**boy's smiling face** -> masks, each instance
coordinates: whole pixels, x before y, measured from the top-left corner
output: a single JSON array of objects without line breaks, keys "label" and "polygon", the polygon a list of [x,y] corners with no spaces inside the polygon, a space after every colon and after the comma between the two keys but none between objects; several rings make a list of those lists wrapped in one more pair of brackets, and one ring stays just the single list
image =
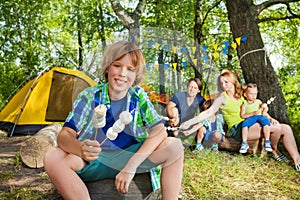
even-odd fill
[{"label": "boy's smiling face", "polygon": [[118,60],[117,60],[112,63],[111,64],[106,71],[107,74],[108,72],[109,91],[109,95],[112,100],[118,100],[122,98],[127,94],[128,90],[133,84],[136,78],[136,66],[133,66],[131,58],[129,54],[126,54]]}]

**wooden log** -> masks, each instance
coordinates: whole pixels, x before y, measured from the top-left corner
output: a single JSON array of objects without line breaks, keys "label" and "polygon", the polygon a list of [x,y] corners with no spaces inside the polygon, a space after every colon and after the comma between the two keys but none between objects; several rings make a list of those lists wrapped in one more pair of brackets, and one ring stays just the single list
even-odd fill
[{"label": "wooden log", "polygon": [[113,179],[106,179],[93,182],[87,182],[85,183],[89,191],[92,200],[99,200],[97,199],[106,200],[112,200],[110,199],[119,200],[140,200],[144,199],[151,200],[159,199],[159,191],[153,192],[150,179],[150,174],[148,173],[143,173],[141,174],[136,174],[129,186],[129,191],[127,194],[119,193],[116,189],[115,184],[115,180]]},{"label": "wooden log", "polygon": [[[262,137],[261,139],[255,140],[249,140],[248,142],[249,148],[247,152],[247,153],[259,155],[257,156],[262,157],[266,154],[266,151],[264,149],[264,140]],[[230,137],[226,137],[225,141],[222,142],[218,144],[220,150],[223,150],[231,152],[239,152],[239,150],[241,146],[241,142],[236,140],[235,139]]]},{"label": "wooden log", "polygon": [[31,168],[39,168],[43,167],[43,158],[46,152],[52,147],[58,146],[57,145],[57,135],[61,129],[62,128],[60,125],[56,124],[52,124],[52,125],[47,126],[39,131],[33,136],[22,143],[20,150],[20,156],[24,164]]}]

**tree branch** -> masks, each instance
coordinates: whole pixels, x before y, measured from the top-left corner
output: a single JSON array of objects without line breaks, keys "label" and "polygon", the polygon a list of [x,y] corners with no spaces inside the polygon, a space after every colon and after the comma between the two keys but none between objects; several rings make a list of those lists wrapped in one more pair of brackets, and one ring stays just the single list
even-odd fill
[{"label": "tree branch", "polygon": [[281,4],[285,4],[288,8],[289,12],[292,13],[290,10],[290,8],[289,3],[300,2],[300,0],[269,0],[255,6],[256,8],[256,16],[257,16],[264,10],[274,5]]},{"label": "tree branch", "polygon": [[272,17],[260,19],[257,19],[258,24],[259,23],[269,21],[277,21],[291,19],[295,19],[300,17],[298,16],[299,17],[291,16],[287,16],[283,17]]}]

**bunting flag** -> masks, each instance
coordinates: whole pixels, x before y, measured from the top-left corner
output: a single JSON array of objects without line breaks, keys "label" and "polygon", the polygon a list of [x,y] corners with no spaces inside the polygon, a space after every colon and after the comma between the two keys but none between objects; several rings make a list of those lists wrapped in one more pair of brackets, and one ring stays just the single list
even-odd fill
[{"label": "bunting flag", "polygon": [[203,56],[205,62],[208,63],[209,57],[206,55]]},{"label": "bunting flag", "polygon": [[212,55],[215,59],[219,56],[218,55],[217,52],[213,52]]},{"label": "bunting flag", "polygon": [[195,65],[197,65],[197,59],[193,59],[194,66]]},{"label": "bunting flag", "polygon": [[149,42],[148,40],[148,48],[152,48],[153,42],[151,39]]},{"label": "bunting flag", "polygon": [[222,51],[224,54],[228,55],[227,49],[229,48],[223,48]]},{"label": "bunting flag", "polygon": [[231,46],[234,50],[235,49],[237,48],[237,44],[236,43],[232,43]]},{"label": "bunting flag", "polygon": [[159,66],[158,63],[155,63],[155,69],[158,71]]},{"label": "bunting flag", "polygon": [[225,48],[229,48],[229,42],[227,41],[224,42]]},{"label": "bunting flag", "polygon": [[[223,42],[222,47],[223,48],[218,47],[222,45],[216,44],[216,43],[212,45],[213,51],[208,49],[206,45],[201,46],[202,54],[204,60],[207,64],[209,62],[209,58],[211,57],[215,59],[219,57],[220,57],[219,53],[222,53],[226,55],[228,55],[228,51],[230,47],[234,49],[235,50],[243,43],[247,41],[248,35],[243,35],[245,36],[238,37],[234,39],[232,43],[228,41]],[[164,51],[168,51],[172,50],[172,51],[175,55],[180,49],[183,57],[184,55],[182,54],[186,54],[188,49],[186,48],[191,48],[193,54],[197,53],[196,52],[197,47],[195,46],[190,47],[182,46],[181,48],[178,46],[171,46],[158,43],[154,42],[153,40],[149,40],[148,43],[148,48],[153,48],[154,45],[156,49],[156,50],[163,49]],[[163,64],[165,68],[167,68],[171,65],[173,69],[177,70],[178,63],[166,63],[164,64]],[[142,39],[139,38],[134,38],[132,35],[131,40],[138,42]],[[154,64],[156,70],[160,69],[159,68],[159,65],[156,60]],[[187,66],[187,61],[182,61],[182,64],[185,69]],[[197,59],[192,59],[192,64],[197,65]],[[146,64],[146,69],[150,68],[150,64]],[[192,54],[191,57],[192,58]]]},{"label": "bunting flag", "polygon": [[169,47],[168,45],[165,45],[164,48],[165,51],[168,51]]},{"label": "bunting flag", "polygon": [[246,42],[248,36],[246,35],[242,37],[241,40],[242,42]]},{"label": "bunting flag", "polygon": [[177,47],[175,46],[173,46],[173,53],[177,54],[176,53],[177,51]]},{"label": "bunting flag", "polygon": [[215,51],[217,51],[218,45],[219,44],[213,44],[213,47]]},{"label": "bunting flag", "polygon": [[241,37],[239,37],[234,40],[237,42],[238,46],[240,46],[241,41]]},{"label": "bunting flag", "polygon": [[193,54],[195,53],[196,49],[195,45],[193,48],[192,46],[192,50]]},{"label": "bunting flag", "polygon": [[177,68],[177,63],[172,63],[174,69],[176,70]]},{"label": "bunting flag", "polygon": [[160,44],[158,43],[156,43],[156,50],[158,50],[160,46]]}]

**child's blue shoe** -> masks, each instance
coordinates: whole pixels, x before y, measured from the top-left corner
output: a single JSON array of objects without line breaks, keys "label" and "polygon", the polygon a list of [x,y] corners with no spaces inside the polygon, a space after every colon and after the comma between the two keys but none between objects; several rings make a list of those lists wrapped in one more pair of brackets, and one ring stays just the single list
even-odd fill
[{"label": "child's blue shoe", "polygon": [[247,142],[242,142],[241,148],[240,148],[239,152],[242,153],[246,153],[249,148],[249,146]]},{"label": "child's blue shoe", "polygon": [[214,152],[219,152],[218,148],[218,144],[212,144],[212,147],[211,147]]},{"label": "child's blue shoe", "polygon": [[264,145],[265,150],[269,152],[272,152],[272,149],[271,144],[269,140],[265,140]]}]

